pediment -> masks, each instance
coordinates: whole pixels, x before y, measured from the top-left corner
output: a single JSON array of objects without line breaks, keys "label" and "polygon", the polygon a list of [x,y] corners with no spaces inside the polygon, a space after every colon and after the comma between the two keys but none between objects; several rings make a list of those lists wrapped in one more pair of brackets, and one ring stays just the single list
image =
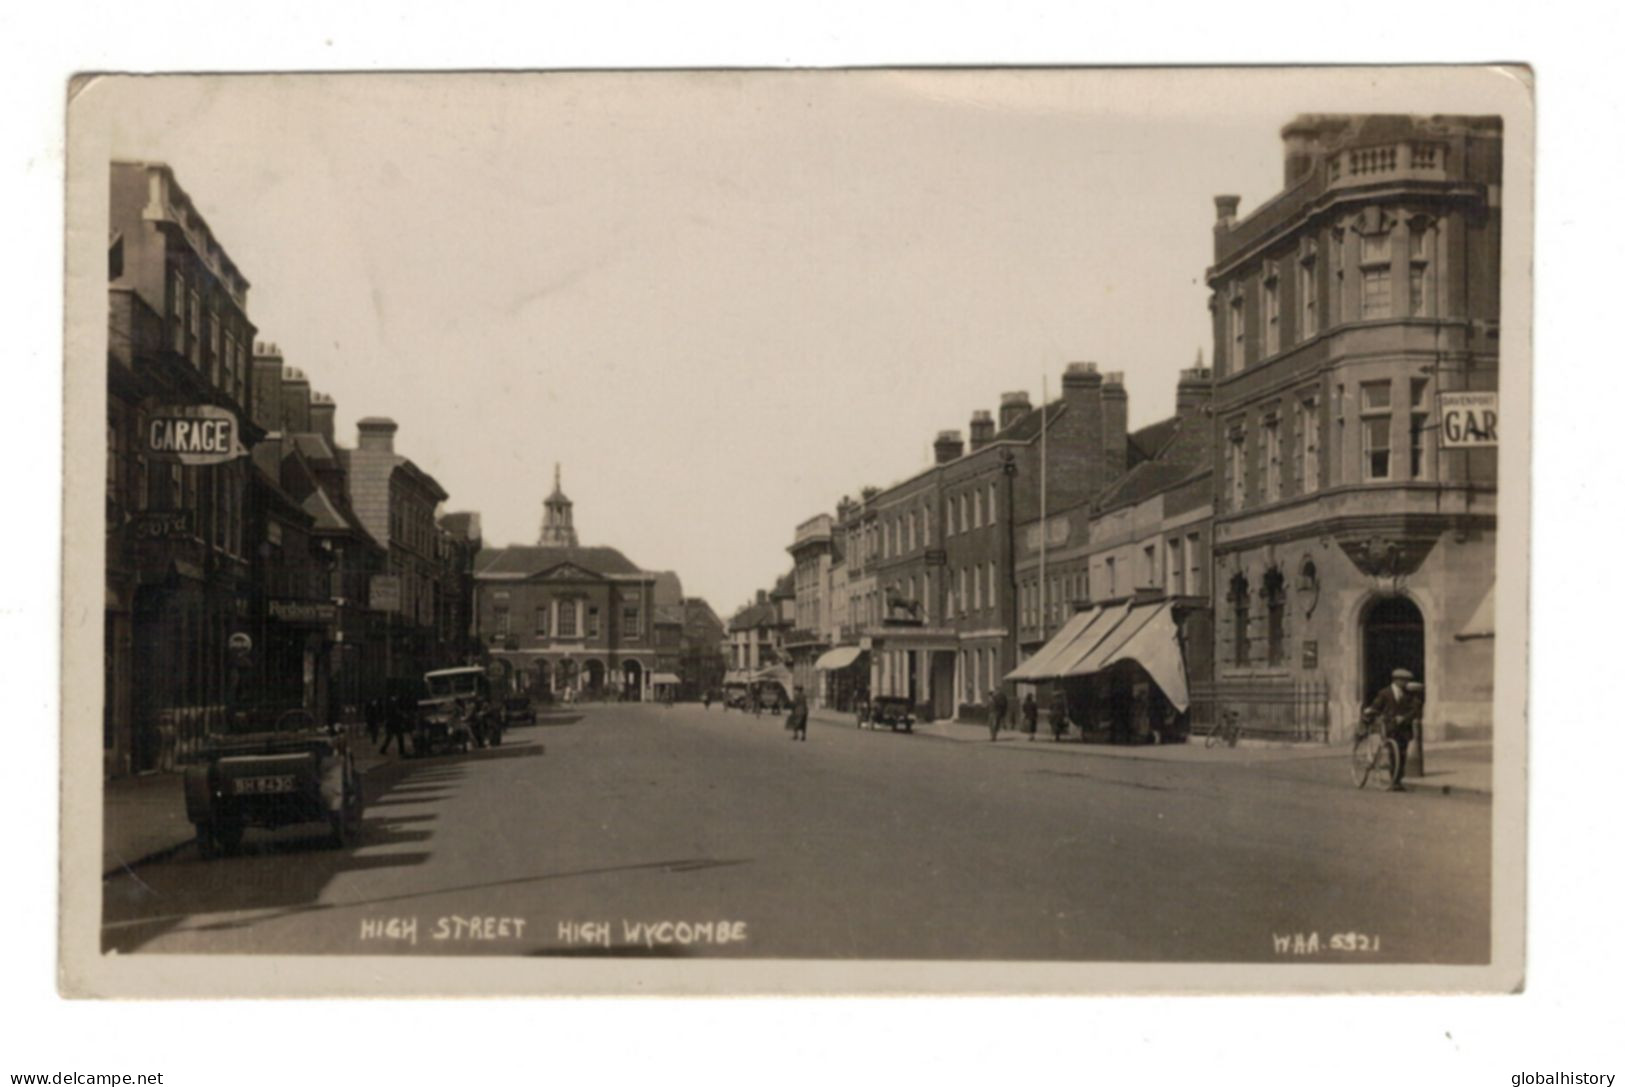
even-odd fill
[{"label": "pediment", "polygon": [[534,576],[534,580],[551,582],[560,581],[587,581],[600,582],[604,580],[602,576],[573,563],[565,562],[540,572]]}]

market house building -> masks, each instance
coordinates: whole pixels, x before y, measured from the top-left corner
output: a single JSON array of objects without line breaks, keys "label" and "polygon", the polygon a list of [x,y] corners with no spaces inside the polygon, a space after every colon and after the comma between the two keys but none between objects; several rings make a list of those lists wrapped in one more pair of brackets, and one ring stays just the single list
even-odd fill
[{"label": "market house building", "polygon": [[1441,441],[1441,397],[1466,391],[1491,395],[1498,388],[1501,126],[1497,118],[1304,115],[1283,127],[1285,188],[1250,215],[1239,219],[1237,197],[1217,196],[1213,267],[1208,270],[1215,348],[1214,394],[1216,679],[1218,700],[1272,731],[1293,726],[1282,696],[1305,681],[1322,684],[1330,738],[1350,735],[1360,712],[1395,667],[1406,667],[1426,684],[1425,732],[1431,737],[1490,726],[1492,666],[1489,632],[1496,535],[1496,448],[1451,448]]},{"label": "market house building", "polygon": [[[579,545],[569,503],[555,474],[555,488],[544,504],[544,518],[537,545],[481,549],[474,560],[474,636],[492,661],[503,662],[518,687],[561,698],[567,690],[572,697],[646,699],[652,695],[654,675],[677,666],[681,653],[681,587],[674,575],[644,571],[613,547]],[[668,645],[657,644],[656,615],[674,626]]]}]

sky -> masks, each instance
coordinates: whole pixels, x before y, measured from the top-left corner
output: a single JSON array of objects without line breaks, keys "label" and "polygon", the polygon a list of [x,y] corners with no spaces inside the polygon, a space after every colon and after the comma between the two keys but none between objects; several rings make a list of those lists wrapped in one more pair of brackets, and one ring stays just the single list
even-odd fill
[{"label": "sky", "polygon": [[395,446],[451,493],[445,509],[478,511],[488,545],[534,543],[557,462],[583,544],[615,546],[645,569],[670,569],[725,617],[787,569],[794,526],[869,484],[885,486],[925,467],[937,431],[960,428],[1007,390],[1054,394],[1069,360],[1125,372],[1133,428],[1171,414],[1178,370],[1211,353],[1204,271],[1212,256],[1213,195],[1240,194],[1244,216],[1281,187],[1280,126],[1301,110],[1368,108],[1381,92],[1357,81],[1315,84],[1266,72],[971,71],[239,76],[107,79],[89,91],[108,112],[112,157],[166,161],[249,281],[249,317],[336,404],[339,442],[354,445],[356,419],[386,415],[399,423]]}]

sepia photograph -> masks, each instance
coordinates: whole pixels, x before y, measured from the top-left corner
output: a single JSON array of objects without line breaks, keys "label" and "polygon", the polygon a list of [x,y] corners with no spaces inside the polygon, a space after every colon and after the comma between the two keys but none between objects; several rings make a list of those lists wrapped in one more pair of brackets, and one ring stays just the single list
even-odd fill
[{"label": "sepia photograph", "polygon": [[63,743],[62,989],[70,996],[774,992],[1509,992],[1524,975],[1533,75],[1522,68],[1008,68],[80,76],[69,89]]}]

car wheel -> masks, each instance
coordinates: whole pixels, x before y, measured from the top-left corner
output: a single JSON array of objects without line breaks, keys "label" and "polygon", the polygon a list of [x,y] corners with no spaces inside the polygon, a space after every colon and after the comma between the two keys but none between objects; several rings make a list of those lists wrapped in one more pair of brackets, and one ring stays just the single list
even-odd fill
[{"label": "car wheel", "polygon": [[234,856],[240,851],[244,830],[243,824],[240,820],[232,818],[220,819],[214,826],[214,834],[221,850],[226,856]]}]

